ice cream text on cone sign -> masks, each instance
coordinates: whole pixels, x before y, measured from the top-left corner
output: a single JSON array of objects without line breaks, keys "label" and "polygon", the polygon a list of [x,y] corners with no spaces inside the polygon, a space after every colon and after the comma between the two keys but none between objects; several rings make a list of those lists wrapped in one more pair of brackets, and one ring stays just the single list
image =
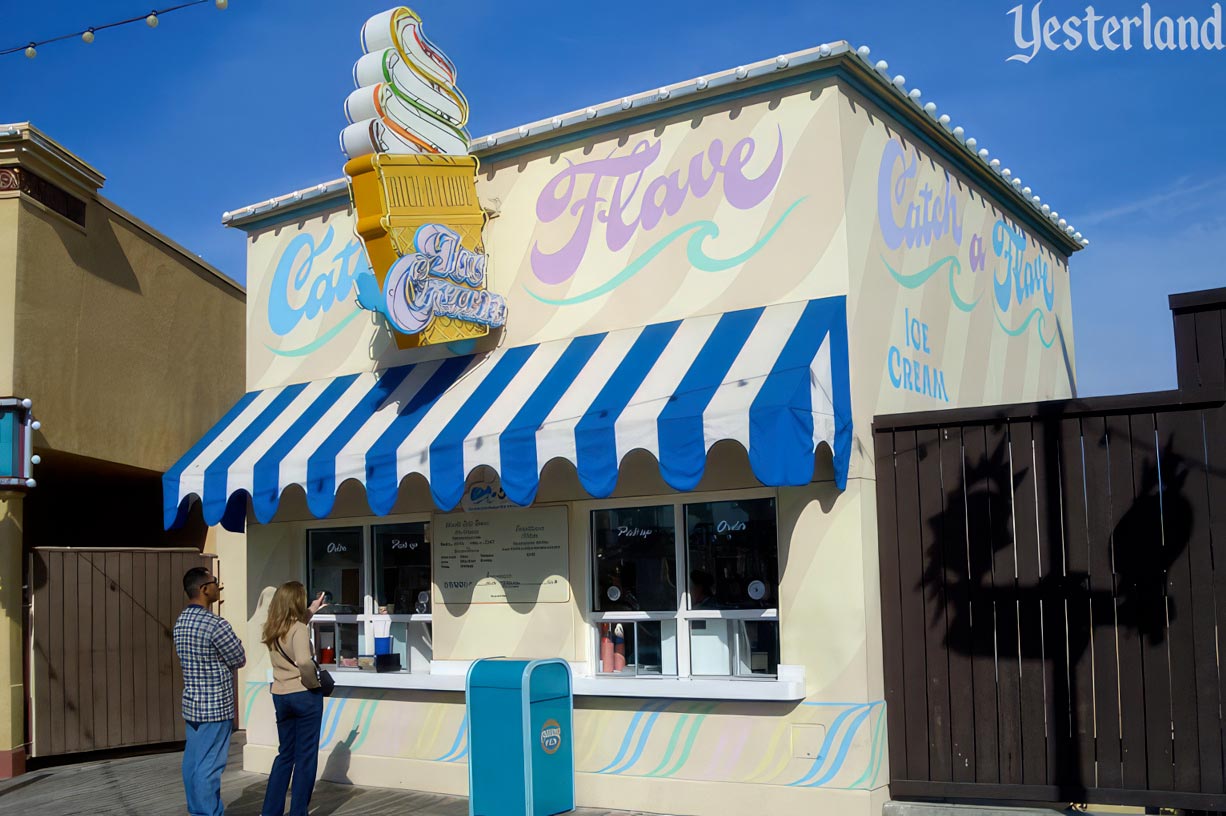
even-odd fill
[{"label": "ice cream text on cone sign", "polygon": [[468,102],[456,86],[455,65],[425,37],[420,17],[404,6],[373,15],[362,27],[361,38],[364,54],[354,66],[355,91],[344,102],[348,122],[340,137],[359,236],[374,274],[361,274],[356,281],[360,306],[384,315],[402,348],[467,340],[483,336],[506,321],[506,302],[501,296],[486,291],[486,264],[482,234],[487,217],[476,196],[477,159],[470,155],[467,132]]}]

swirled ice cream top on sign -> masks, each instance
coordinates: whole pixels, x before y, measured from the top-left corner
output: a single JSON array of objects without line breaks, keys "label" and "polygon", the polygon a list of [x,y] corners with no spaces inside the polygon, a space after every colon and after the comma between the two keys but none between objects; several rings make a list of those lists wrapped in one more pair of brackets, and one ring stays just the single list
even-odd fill
[{"label": "swirled ice cream top on sign", "polygon": [[469,138],[464,129],[468,116],[468,102],[457,87],[455,66],[425,35],[420,18],[409,8],[398,7],[373,16],[363,26],[361,37],[364,54],[354,66],[354,78],[357,89],[345,101],[345,113],[350,124],[341,133],[341,149],[349,159],[370,154],[436,154],[463,155],[468,153]]}]

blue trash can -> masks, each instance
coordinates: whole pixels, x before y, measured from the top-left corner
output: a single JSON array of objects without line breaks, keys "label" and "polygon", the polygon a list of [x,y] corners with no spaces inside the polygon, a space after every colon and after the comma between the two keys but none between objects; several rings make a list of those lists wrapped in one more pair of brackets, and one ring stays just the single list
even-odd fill
[{"label": "blue trash can", "polygon": [[468,717],[470,816],[549,816],[574,810],[573,700],[570,666],[562,659],[528,660],[493,658],[478,660],[470,667],[466,682]]}]

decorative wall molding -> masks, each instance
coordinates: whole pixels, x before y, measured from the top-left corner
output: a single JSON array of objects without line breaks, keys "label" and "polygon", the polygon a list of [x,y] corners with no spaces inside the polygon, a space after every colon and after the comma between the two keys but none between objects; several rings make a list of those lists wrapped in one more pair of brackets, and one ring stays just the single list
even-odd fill
[{"label": "decorative wall molding", "polygon": [[61,215],[80,226],[85,227],[86,203],[69,194],[57,186],[24,168],[18,167],[0,167],[0,192],[17,191],[24,193],[53,211]]}]

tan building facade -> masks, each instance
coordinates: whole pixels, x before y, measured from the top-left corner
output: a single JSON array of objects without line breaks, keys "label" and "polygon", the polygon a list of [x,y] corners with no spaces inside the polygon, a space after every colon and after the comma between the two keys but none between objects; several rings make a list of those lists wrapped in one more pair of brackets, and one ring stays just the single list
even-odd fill
[{"label": "tan building facade", "polygon": [[[3,609],[0,680],[0,776],[20,773],[26,755],[62,751],[30,744],[32,733],[68,730],[63,713],[83,706],[89,683],[43,697],[35,686],[48,676],[45,647],[28,636],[38,626],[25,613],[38,590],[27,574],[35,547],[120,550],[215,549],[214,537],[200,523],[168,535],[157,522],[161,474],[242,390],[244,289],[211,266],[99,194],[105,177],[30,125],[0,125],[0,395],[29,399],[40,425],[33,437],[35,487],[8,494],[0,504],[0,605]],[[108,637],[95,638],[89,624],[107,614],[109,599],[128,587],[98,559],[102,585],[72,642],[84,666],[107,666]],[[70,750],[94,750],[134,741],[75,724],[89,733]],[[54,586],[59,612],[70,608],[83,585]],[[144,653],[112,638],[127,662]],[[144,731],[142,741],[160,741]]]}]

